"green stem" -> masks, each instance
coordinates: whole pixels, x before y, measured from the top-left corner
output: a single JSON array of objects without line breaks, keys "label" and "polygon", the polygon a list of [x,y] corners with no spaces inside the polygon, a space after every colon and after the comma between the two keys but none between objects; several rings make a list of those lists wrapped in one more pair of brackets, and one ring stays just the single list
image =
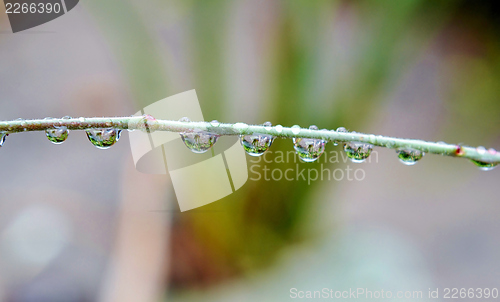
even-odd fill
[{"label": "green stem", "polygon": [[223,136],[248,135],[256,133],[270,135],[283,138],[310,138],[342,143],[349,142],[362,142],[391,149],[412,148],[428,153],[465,158],[487,163],[500,163],[500,153],[492,149],[487,150],[483,148],[432,142],[414,139],[407,139],[353,132],[339,132],[331,130],[312,130],[303,128],[275,127],[268,127],[261,125],[249,125],[242,123],[228,124],[224,123],[194,122],[159,120],[146,116],[118,117],[102,117],[86,118],[18,120],[0,122],[0,132],[13,133],[31,131],[42,131],[56,127],[66,127],[70,130],[80,130],[106,128],[153,131],[187,132],[204,131]]}]

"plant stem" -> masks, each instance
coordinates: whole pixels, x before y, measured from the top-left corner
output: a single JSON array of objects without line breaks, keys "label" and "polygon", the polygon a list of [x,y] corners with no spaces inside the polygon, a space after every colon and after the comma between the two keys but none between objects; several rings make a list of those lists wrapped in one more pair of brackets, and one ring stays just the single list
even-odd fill
[{"label": "plant stem", "polygon": [[106,128],[127,129],[131,130],[183,132],[205,131],[222,136],[249,135],[255,133],[266,134],[282,138],[311,138],[343,143],[350,142],[363,142],[382,147],[393,149],[413,148],[428,153],[465,158],[487,163],[500,163],[500,153],[492,149],[477,148],[468,146],[431,142],[414,139],[407,139],[353,132],[339,132],[332,130],[313,130],[302,128],[298,129],[286,127],[268,127],[260,125],[249,125],[241,123],[232,124],[203,122],[191,122],[164,120],[157,120],[151,116],[116,117],[44,119],[0,121],[0,132],[13,133],[31,131],[42,131],[56,127],[66,127],[70,130],[80,130]]}]

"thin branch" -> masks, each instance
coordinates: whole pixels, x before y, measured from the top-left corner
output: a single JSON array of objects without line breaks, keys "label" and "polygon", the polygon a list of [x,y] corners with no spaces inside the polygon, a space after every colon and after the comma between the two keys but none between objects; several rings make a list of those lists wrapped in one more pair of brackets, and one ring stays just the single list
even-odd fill
[{"label": "thin branch", "polygon": [[149,131],[191,132],[198,131],[204,131],[223,136],[248,135],[256,133],[270,135],[283,138],[310,138],[342,143],[351,142],[361,142],[392,149],[399,149],[412,148],[428,153],[465,158],[485,163],[500,164],[500,153],[491,148],[487,150],[482,147],[474,147],[413,139],[406,139],[370,134],[351,132],[341,132],[333,130],[312,130],[304,128],[275,126],[270,127],[261,125],[249,125],[242,123],[231,124],[211,122],[193,122],[162,120],[157,120],[150,115],[123,117],[77,118],[47,119],[0,121],[0,132],[13,133],[31,131],[42,131],[59,127],[65,127],[69,130],[79,130],[109,128]]}]

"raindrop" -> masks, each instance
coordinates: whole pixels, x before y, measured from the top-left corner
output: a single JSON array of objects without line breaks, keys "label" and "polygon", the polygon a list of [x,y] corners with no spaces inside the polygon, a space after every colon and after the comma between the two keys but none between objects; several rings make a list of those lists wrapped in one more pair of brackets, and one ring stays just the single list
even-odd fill
[{"label": "raindrop", "polygon": [[86,130],[87,137],[93,145],[100,149],[107,149],[117,142],[121,135],[121,130],[112,128],[108,128],[106,129],[90,129]]},{"label": "raindrop", "polygon": [[27,131],[26,125],[26,121],[22,118],[17,118],[16,120],[21,122],[21,126],[23,127],[23,131]]},{"label": "raindrop", "polygon": [[3,146],[7,136],[8,136],[8,133],[6,132],[0,132],[0,147],[2,147]]},{"label": "raindrop", "polygon": [[307,162],[312,162],[316,160],[323,154],[326,141],[321,139],[299,138],[293,138],[294,148],[297,154],[302,161]]},{"label": "raindrop", "polygon": [[413,165],[422,158],[425,153],[419,150],[411,148],[406,148],[404,149],[400,149],[396,150],[399,159],[403,164],[408,165]]},{"label": "raindrop", "polygon": [[271,147],[274,137],[270,135],[256,133],[251,135],[240,136],[240,142],[242,146],[246,153],[252,156],[261,156]]},{"label": "raindrop", "polygon": [[85,118],[83,117],[79,117],[79,122],[83,122],[81,123],[85,122]]},{"label": "raindrop", "polygon": [[264,123],[263,126],[264,126],[266,131],[270,131],[272,128],[272,123],[268,121]]},{"label": "raindrop", "polygon": [[47,137],[52,143],[56,144],[60,144],[64,142],[67,138],[69,134],[69,130],[64,126],[55,126],[54,129],[46,129],[45,133]]},{"label": "raindrop", "polygon": [[291,127],[291,130],[294,135],[296,135],[300,133],[301,127],[299,125],[295,125]]},{"label": "raindrop", "polygon": [[279,133],[281,133],[283,129],[283,126],[282,125],[279,125],[275,126],[276,131]]},{"label": "raindrop", "polygon": [[362,163],[368,158],[372,151],[373,147],[373,145],[361,142],[347,142],[344,146],[344,150],[351,161],[355,163]]},{"label": "raindrop", "polygon": [[183,122],[190,122],[190,119],[187,117],[183,117],[178,121]]},{"label": "raindrop", "polygon": [[475,164],[480,170],[484,171],[488,171],[493,169],[499,164],[497,163],[490,163],[473,160],[470,161]]},{"label": "raindrop", "polygon": [[311,125],[309,128],[309,130],[319,130],[319,128],[315,125]]},{"label": "raindrop", "polygon": [[338,127],[336,130],[336,132],[347,133],[348,132],[345,127]]},{"label": "raindrop", "polygon": [[192,152],[200,154],[200,153],[204,153],[210,149],[216,142],[219,136],[217,135],[202,131],[196,132],[187,132],[179,133],[184,143]]},{"label": "raindrop", "polygon": [[219,121],[215,120],[213,120],[210,122],[211,126],[216,127],[220,125]]},{"label": "raindrop", "polygon": [[476,152],[477,150],[478,154],[483,155],[485,154],[487,150],[486,149],[485,147],[481,146],[480,146],[476,148]]},{"label": "raindrop", "polygon": [[239,122],[235,124],[234,123],[233,128],[236,130],[240,132],[241,132],[248,128],[248,124],[243,123]]}]

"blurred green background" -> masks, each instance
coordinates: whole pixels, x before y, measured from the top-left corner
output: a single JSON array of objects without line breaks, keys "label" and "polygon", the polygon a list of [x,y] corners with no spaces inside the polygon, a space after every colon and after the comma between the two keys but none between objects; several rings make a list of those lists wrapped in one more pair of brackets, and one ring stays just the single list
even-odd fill
[{"label": "blurred green background", "polygon": [[[4,301],[159,301],[288,301],[291,287],[306,290],[365,288],[376,290],[424,290],[448,287],[496,287],[500,278],[500,208],[496,189],[500,171],[481,172],[465,160],[428,155],[414,167],[400,165],[393,150],[376,149],[377,156],[369,164],[340,163],[261,162],[255,170],[270,169],[363,169],[365,177],[360,181],[250,180],[234,194],[196,210],[180,213],[168,177],[139,175],[133,168],[126,141],[105,152],[96,150],[81,137],[56,148],[31,133],[21,138],[9,137],[1,151],[5,164],[0,175],[4,193],[0,229],[5,234],[32,234],[21,218],[35,215],[42,225],[56,213],[62,222],[45,229],[69,229],[57,237],[26,244],[6,235],[0,239],[1,265],[6,267],[0,279],[0,292]],[[322,1],[195,0],[183,1],[87,0],[63,17],[24,33],[11,34],[4,13],[0,38],[2,119],[71,115],[76,116],[129,115],[158,100],[195,88],[206,120],[218,121],[309,126],[332,129],[342,126],[353,131],[500,148],[500,101],[500,57],[499,20],[500,6],[494,1]],[[22,250],[41,246],[55,251],[33,268],[33,259],[19,256]],[[272,152],[293,150],[290,140],[275,140]],[[326,152],[342,150],[329,142]],[[249,167],[255,163],[247,156]]]}]

